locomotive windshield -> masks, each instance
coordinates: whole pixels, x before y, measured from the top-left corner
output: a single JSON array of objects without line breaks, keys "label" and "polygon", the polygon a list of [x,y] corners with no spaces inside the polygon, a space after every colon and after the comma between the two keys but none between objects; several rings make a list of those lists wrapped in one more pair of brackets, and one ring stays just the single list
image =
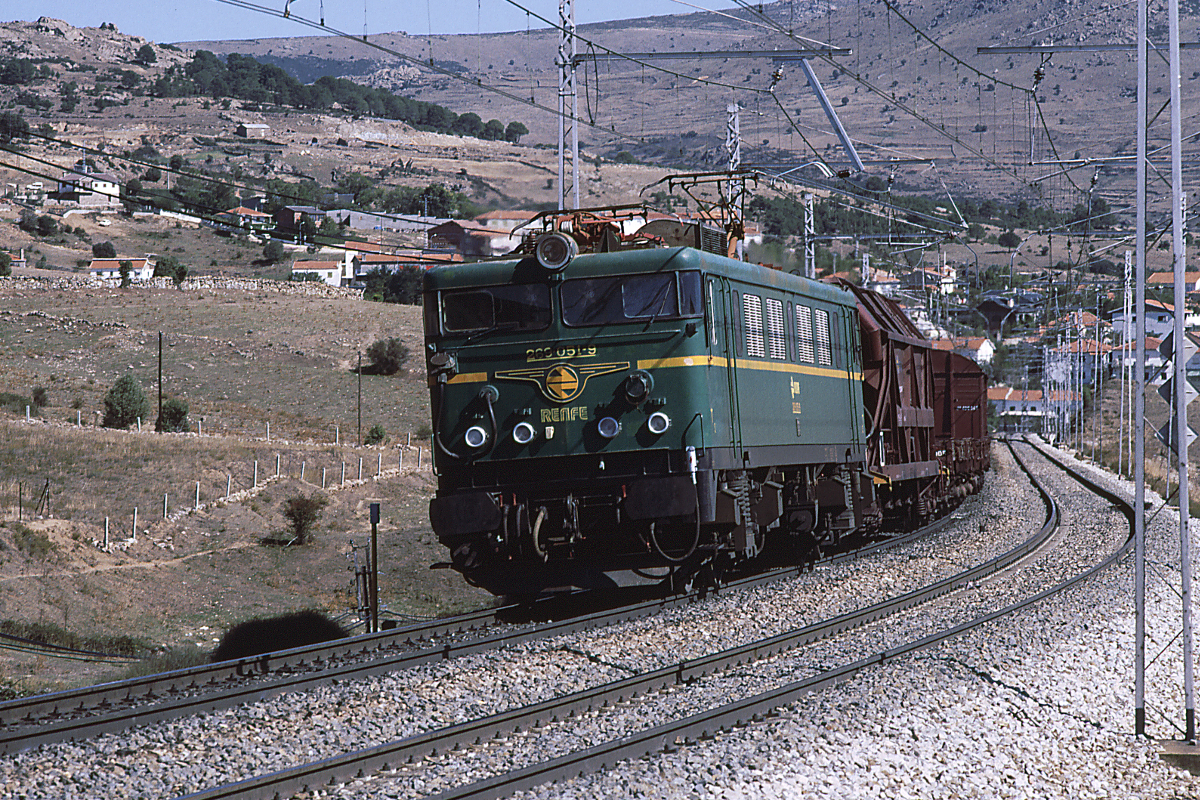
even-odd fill
[{"label": "locomotive windshield", "polygon": [[527,330],[540,330],[548,327],[551,319],[550,290],[546,284],[517,284],[444,292],[442,296],[442,318],[446,332],[467,333],[500,329]]},{"label": "locomotive windshield", "polygon": [[560,293],[563,309],[563,322],[570,327],[651,320],[690,318],[703,316],[700,274],[690,271],[567,280],[561,286]]}]

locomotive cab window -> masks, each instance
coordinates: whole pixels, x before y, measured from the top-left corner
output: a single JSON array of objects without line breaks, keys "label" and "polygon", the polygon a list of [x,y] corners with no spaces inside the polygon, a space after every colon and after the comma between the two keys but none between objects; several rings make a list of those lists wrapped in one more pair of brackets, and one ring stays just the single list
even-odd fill
[{"label": "locomotive cab window", "polygon": [[549,327],[551,316],[549,287],[544,284],[516,284],[458,291],[447,291],[442,294],[442,320],[445,331],[453,333],[471,333],[495,330],[541,330]]},{"label": "locomotive cab window", "polygon": [[689,271],[567,280],[562,283],[560,291],[564,324],[574,327],[618,323],[694,318],[703,316],[703,304],[700,273]]}]

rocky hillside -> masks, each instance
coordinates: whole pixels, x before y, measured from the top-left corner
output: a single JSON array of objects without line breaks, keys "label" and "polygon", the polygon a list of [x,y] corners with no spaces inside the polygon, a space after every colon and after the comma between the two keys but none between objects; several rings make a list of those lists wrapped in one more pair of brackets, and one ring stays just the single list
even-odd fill
[{"label": "rocky hillside", "polygon": [[[0,57],[37,58],[42,76],[26,85],[0,85],[0,102],[16,101],[33,120],[121,147],[141,141],[183,148],[189,158],[240,158],[256,177],[324,178],[358,168],[382,181],[413,185],[436,180],[451,184],[486,204],[526,206],[555,199],[558,73],[554,63],[557,33],[547,28],[492,35],[433,36],[399,32],[359,38],[320,37],[156,44],[112,30],[82,29],[46,17],[34,23],[0,24]],[[1128,203],[1132,182],[1134,55],[1125,51],[1060,53],[1042,63],[1038,54],[977,54],[978,46],[1131,43],[1135,7],[1101,0],[1040,0],[1016,3],[937,1],[888,4],[773,3],[747,24],[751,12],[686,14],[580,26],[580,52],[647,51],[680,53],[786,49],[824,42],[853,52],[813,62],[816,73],[871,173],[901,191],[1045,202],[1067,209],[1085,200],[1095,172],[1095,190],[1118,209]],[[741,104],[742,164],[799,165],[821,160],[837,171],[848,166],[847,157],[797,65],[752,58],[698,57],[642,65],[623,61],[585,62],[578,75],[585,203],[626,202],[667,171],[720,169],[725,164],[726,106]],[[147,96],[148,85],[169,67],[189,60],[195,49],[246,54],[284,67],[307,82],[321,75],[341,76],[489,119],[524,121],[530,130],[519,146],[415,133],[396,123],[263,110],[241,101],[167,100]],[[226,135],[243,121],[271,123],[276,152],[264,153],[231,145],[215,150],[196,137]],[[1156,62],[1151,79],[1154,106],[1166,99],[1165,66]],[[1200,72],[1184,74],[1184,103],[1197,100]],[[1152,9],[1152,35],[1165,41],[1164,11]],[[1166,143],[1166,127],[1161,120],[1151,132],[1152,148]],[[794,31],[794,39],[770,28],[776,19]],[[1063,158],[1080,160],[1066,173],[1055,166]],[[138,55],[148,43],[154,49],[152,64]],[[328,147],[339,138],[348,139],[348,151]],[[656,166],[624,171],[623,161]],[[77,103],[62,102],[74,82]]]}]

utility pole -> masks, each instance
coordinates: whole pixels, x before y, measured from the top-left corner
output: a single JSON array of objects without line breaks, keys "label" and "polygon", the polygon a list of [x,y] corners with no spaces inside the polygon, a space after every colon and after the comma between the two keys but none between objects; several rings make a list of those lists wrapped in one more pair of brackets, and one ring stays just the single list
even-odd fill
[{"label": "utility pole", "polygon": [[[573,0],[559,0],[559,15],[560,39],[556,63],[560,70],[560,80],[558,102],[559,126],[558,158],[559,210],[580,207],[579,197],[577,93],[575,80],[577,43]],[[567,161],[571,162],[568,176]]]},{"label": "utility pole", "polygon": [[1193,638],[1191,614],[1191,561],[1189,528],[1188,445],[1191,432],[1187,424],[1186,344],[1185,339],[1186,288],[1185,284],[1186,246],[1183,224],[1182,158],[1179,15],[1179,0],[1168,0],[1169,31],[1169,72],[1171,119],[1172,243],[1174,259],[1174,323],[1175,343],[1174,376],[1179,505],[1179,518],[1183,653],[1185,693],[1185,737],[1190,743],[1196,739],[1193,673]]},{"label": "utility pole", "polygon": [[163,335],[161,330],[158,335],[158,418],[160,426],[162,421],[163,391],[162,364],[163,366]]},{"label": "utility pole", "polygon": [[372,502],[370,506],[371,536],[371,552],[370,556],[371,568],[369,593],[370,597],[370,619],[369,628],[370,632],[376,632],[380,630],[379,619],[378,588],[378,559],[377,536],[378,525],[380,518],[380,502]]}]

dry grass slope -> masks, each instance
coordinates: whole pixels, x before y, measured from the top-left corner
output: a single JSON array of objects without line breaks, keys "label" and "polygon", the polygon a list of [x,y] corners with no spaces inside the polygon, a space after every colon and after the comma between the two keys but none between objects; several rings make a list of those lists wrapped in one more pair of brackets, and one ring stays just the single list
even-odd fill
[{"label": "dry grass slope", "polygon": [[[260,291],[57,289],[36,281],[0,281],[0,391],[29,396],[38,385],[46,388],[51,403],[31,422],[20,413],[0,413],[0,619],[56,625],[86,637],[131,635],[164,649],[212,648],[226,626],[251,617],[311,608],[337,615],[353,607],[352,543],[362,546],[369,535],[368,504],[382,502],[380,586],[384,605],[397,614],[431,615],[490,602],[447,571],[430,571],[427,566],[444,558],[427,522],[427,502],[435,485],[427,469],[416,470],[417,446],[428,460],[428,441],[416,437],[428,423],[420,338],[420,308]],[[105,391],[124,373],[136,375],[154,406],[159,329],[165,332],[163,379],[167,394],[189,402],[192,434],[155,434],[148,419],[141,433],[96,427]],[[398,376],[363,376],[362,431],[380,423],[390,437],[381,447],[357,447],[357,352],[383,336],[401,338],[415,355]],[[19,692],[111,676],[110,667],[85,667],[28,656],[0,656],[0,676]],[[311,545],[286,548],[261,544],[287,531],[282,509],[289,497],[319,493],[329,498]],[[49,514],[34,515],[31,498],[49,486]],[[138,517],[137,543],[126,543],[136,509]],[[111,552],[101,549],[107,517]],[[27,505],[17,520],[17,493]],[[204,436],[193,432],[203,416]]]}]

